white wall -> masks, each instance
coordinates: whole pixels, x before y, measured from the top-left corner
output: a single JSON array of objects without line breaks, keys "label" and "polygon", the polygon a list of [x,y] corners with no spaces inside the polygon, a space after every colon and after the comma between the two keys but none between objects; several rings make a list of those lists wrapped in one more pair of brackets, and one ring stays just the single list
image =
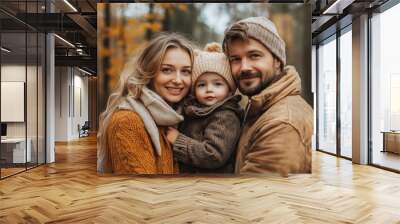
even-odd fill
[{"label": "white wall", "polygon": [[[86,121],[88,121],[89,114],[88,107],[89,103],[88,102],[88,76],[84,76],[85,74],[76,69],[75,70],[75,81],[74,83],[75,87],[81,88],[80,89],[81,93],[80,94],[80,100],[81,112],[80,114],[76,107],[75,108],[75,117],[73,125],[73,136],[77,137],[78,139],[79,135],[77,127],[79,123],[81,127],[85,122]],[[75,97],[75,100],[77,100],[77,97]]]},{"label": "white wall", "polygon": [[68,140],[68,115],[69,117],[68,110],[68,99],[69,101],[68,90],[69,83],[68,68],[66,67],[55,67],[55,141],[64,141]]},{"label": "white wall", "polygon": [[76,68],[68,67],[56,67],[55,75],[56,77],[55,106],[55,141],[67,141],[79,138],[78,128],[78,124],[83,125],[88,119],[88,78]]}]

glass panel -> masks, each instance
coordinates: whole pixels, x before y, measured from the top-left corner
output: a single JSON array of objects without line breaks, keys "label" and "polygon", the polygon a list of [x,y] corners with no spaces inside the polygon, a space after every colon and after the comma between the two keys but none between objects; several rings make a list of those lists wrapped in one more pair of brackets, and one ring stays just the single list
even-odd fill
[{"label": "glass panel", "polygon": [[[3,129],[4,135],[0,150],[0,173],[1,178],[25,170],[26,167],[32,167],[45,162],[45,77],[44,73],[45,57],[45,34],[39,33],[30,26],[20,21],[38,19],[37,13],[43,13],[45,9],[45,1],[11,1],[5,0],[0,3],[1,7],[12,14],[12,17],[0,12],[0,17],[1,45],[3,48],[1,51],[1,59],[2,105],[0,108],[2,113]],[[13,120],[6,116],[14,116]],[[39,21],[29,21],[34,24]],[[7,100],[2,100],[4,96]]]},{"label": "glass panel", "polygon": [[336,153],[336,38],[333,38],[333,40],[329,42],[319,46],[318,51],[318,113],[318,149],[332,153]]},{"label": "glass panel", "polygon": [[[37,166],[38,146],[37,140],[38,124],[38,118],[37,120],[38,113],[37,108],[38,102],[37,98],[38,98],[37,90],[38,91],[38,77],[38,36],[36,30],[27,29],[27,52],[28,56],[27,67],[27,108],[27,142],[29,145],[27,149],[31,148],[30,149],[31,153],[27,164],[28,168],[32,167]],[[37,14],[39,10],[39,6],[37,1],[31,1],[27,2],[26,13],[28,21],[34,24],[38,24],[38,18]]]},{"label": "glass panel", "polygon": [[340,66],[341,70],[340,75],[340,109],[341,131],[341,155],[347,157],[352,158],[352,34],[351,30],[343,34],[340,38]]},{"label": "glass panel", "polygon": [[25,170],[25,161],[30,158],[30,150],[26,151],[26,132],[25,107],[26,75],[26,33],[19,32],[21,33],[1,33],[1,44],[3,48],[8,50],[1,50],[1,119],[3,128],[7,130],[2,134],[1,147],[2,168],[1,172],[3,177]]},{"label": "glass panel", "polygon": [[26,97],[27,105],[27,141],[29,145],[28,149],[30,148],[31,153],[29,154],[30,158],[28,158],[28,167],[32,167],[37,165],[37,148],[37,134],[38,130],[37,117],[37,97],[37,77],[38,69],[37,65],[38,61],[38,52],[37,45],[38,37],[36,32],[27,32],[28,44],[28,52],[27,75],[27,93]]},{"label": "glass panel", "polygon": [[39,57],[38,70],[38,125],[38,164],[42,164],[45,163],[45,61],[46,57],[45,46],[45,35],[39,32],[38,59]]},{"label": "glass panel", "polygon": [[316,47],[315,45],[312,45],[312,82],[313,102],[313,109],[314,107],[313,113],[314,117],[313,118],[313,131],[314,129],[312,140],[312,149],[315,150],[316,150],[316,131],[317,119],[316,121],[317,115],[317,99],[316,95],[317,93],[316,89],[317,71],[317,60],[316,62],[317,56],[316,57],[317,52]]},{"label": "glass panel", "polygon": [[[29,145],[26,141],[26,117],[25,119],[26,97],[27,54],[26,33],[25,26],[20,22],[6,14],[0,12],[1,26],[1,88],[1,106],[0,106],[3,131],[1,143],[1,178],[26,170],[26,161],[30,159],[29,152]],[[7,7],[7,10],[14,12],[15,17],[19,18],[26,8],[26,2],[20,2],[2,1],[2,6]]]},{"label": "glass panel", "polygon": [[372,19],[372,78],[371,82],[372,94],[371,104],[372,138],[372,163],[393,169],[400,170],[400,104],[398,98],[400,94],[400,68],[398,58],[398,53],[400,49],[398,42],[400,35],[400,30],[392,27],[397,27],[400,20],[400,3],[392,8],[380,14],[375,15]]}]

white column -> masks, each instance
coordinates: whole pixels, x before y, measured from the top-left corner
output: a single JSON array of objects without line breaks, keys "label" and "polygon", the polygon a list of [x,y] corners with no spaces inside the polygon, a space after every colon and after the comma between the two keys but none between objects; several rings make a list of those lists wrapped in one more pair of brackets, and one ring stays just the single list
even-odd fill
[{"label": "white column", "polygon": [[47,117],[46,118],[46,163],[51,163],[55,161],[55,147],[54,143],[55,127],[55,69],[54,71],[55,65],[55,55],[54,51],[55,46],[54,39],[54,35],[50,33],[46,35],[46,50],[47,48],[46,57],[47,64],[46,71],[46,86],[47,84],[46,93],[46,98],[47,96],[46,103],[47,103],[46,112]]},{"label": "white column", "polygon": [[[55,45],[54,34],[50,33],[46,35],[46,95],[46,163],[50,163],[55,162],[55,146],[54,142],[55,128]],[[50,1],[46,1],[46,12],[54,12],[54,5]]]}]

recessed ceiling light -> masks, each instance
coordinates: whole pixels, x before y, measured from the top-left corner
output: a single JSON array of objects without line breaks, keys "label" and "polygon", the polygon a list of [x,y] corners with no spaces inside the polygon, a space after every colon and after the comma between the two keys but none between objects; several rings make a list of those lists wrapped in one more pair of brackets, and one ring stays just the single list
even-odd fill
[{"label": "recessed ceiling light", "polygon": [[74,48],[75,48],[75,45],[74,45],[65,39],[60,36],[56,34],[53,35],[68,45]]},{"label": "recessed ceiling light", "polygon": [[77,66],[78,70],[79,70],[84,73],[89,75],[89,76],[93,75],[93,74],[85,70],[78,67]]},{"label": "recessed ceiling light", "polygon": [[1,47],[1,51],[3,51],[7,53],[10,53],[12,51],[4,47]]},{"label": "recessed ceiling light", "polygon": [[344,9],[354,2],[356,0],[335,0],[330,6],[324,10],[322,14],[342,14]]},{"label": "recessed ceiling light", "polygon": [[73,11],[78,12],[78,10],[69,2],[67,1],[69,0],[64,0],[64,1]]}]

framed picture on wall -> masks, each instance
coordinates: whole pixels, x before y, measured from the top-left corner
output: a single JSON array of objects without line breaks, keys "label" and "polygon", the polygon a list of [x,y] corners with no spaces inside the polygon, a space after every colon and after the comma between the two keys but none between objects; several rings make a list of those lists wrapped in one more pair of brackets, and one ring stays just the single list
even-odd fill
[{"label": "framed picture on wall", "polygon": [[15,82],[2,81],[1,84],[1,122],[24,122],[24,112],[25,90],[25,82],[19,82],[15,81]]},{"label": "framed picture on wall", "polygon": [[[106,4],[98,3],[98,81],[104,89],[99,89],[99,109],[103,111],[99,121],[97,157],[99,173],[130,174],[209,174],[278,173],[285,177],[289,173],[311,173],[311,140],[313,124],[311,81],[311,33],[310,4],[229,3],[126,3]],[[281,111],[269,116],[266,111],[277,105],[285,104],[287,96],[294,105],[279,107],[294,109],[289,112]],[[272,120],[293,119],[298,128],[285,128],[283,124],[277,129]],[[214,85],[222,88],[209,94],[207,88]],[[256,99],[253,107],[247,107],[252,98]],[[288,119],[287,114],[295,115]],[[240,63],[255,63],[244,65]]]}]

